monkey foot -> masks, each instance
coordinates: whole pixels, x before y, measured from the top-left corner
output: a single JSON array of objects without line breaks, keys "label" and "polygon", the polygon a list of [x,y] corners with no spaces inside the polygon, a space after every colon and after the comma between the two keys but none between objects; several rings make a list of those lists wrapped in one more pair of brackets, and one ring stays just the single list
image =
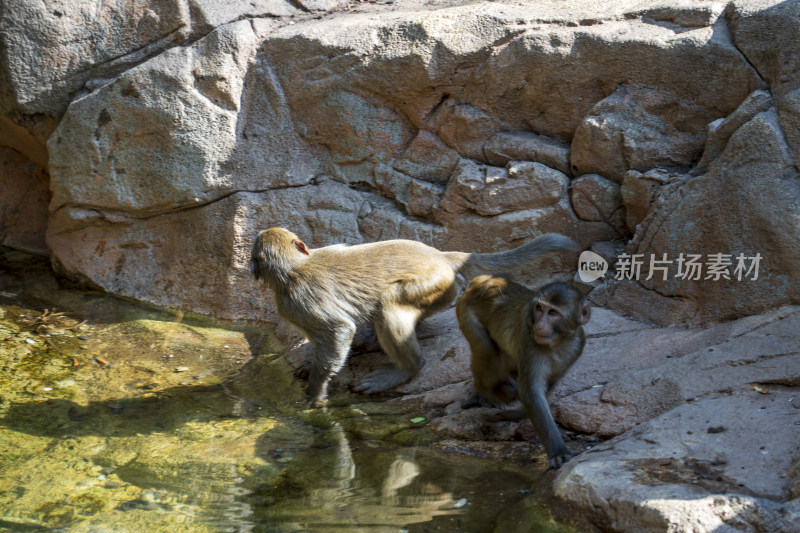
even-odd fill
[{"label": "monkey foot", "polygon": [[462,409],[469,409],[477,407],[493,408],[496,409],[505,410],[508,403],[509,403],[515,399],[515,397],[508,398],[508,401],[495,401],[484,396],[476,392],[467,400],[461,404]]},{"label": "monkey foot", "polygon": [[399,369],[395,367],[386,367],[384,368],[379,368],[370,373],[362,380],[361,384],[354,388],[354,391],[365,394],[373,394],[385,391],[409,381],[414,376],[410,373]]}]

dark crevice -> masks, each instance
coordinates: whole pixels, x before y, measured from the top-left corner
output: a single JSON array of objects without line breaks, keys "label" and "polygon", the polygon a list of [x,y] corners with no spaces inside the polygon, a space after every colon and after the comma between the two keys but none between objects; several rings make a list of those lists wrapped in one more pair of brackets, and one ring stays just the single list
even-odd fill
[{"label": "dark crevice", "polygon": [[314,182],[299,184],[287,184],[280,187],[259,189],[245,189],[229,191],[219,196],[209,200],[200,202],[175,209],[161,211],[148,215],[137,215],[118,209],[110,209],[96,205],[86,204],[65,204],[57,208],[56,211],[63,209],[71,208],[95,211],[103,215],[108,215],[136,221],[145,221],[162,216],[206,207],[217,202],[225,200],[236,194],[245,193],[259,194],[279,190],[307,187],[316,185]]},{"label": "dark crevice", "polygon": [[732,18],[734,15],[735,6],[733,4],[729,4],[726,9],[723,17],[720,17],[721,22],[724,26],[724,30],[726,33],[726,37],[733,47],[740,55],[745,63],[755,72],[761,81],[769,88],[769,85],[762,74],[756,66],[738,46],[732,27]]}]

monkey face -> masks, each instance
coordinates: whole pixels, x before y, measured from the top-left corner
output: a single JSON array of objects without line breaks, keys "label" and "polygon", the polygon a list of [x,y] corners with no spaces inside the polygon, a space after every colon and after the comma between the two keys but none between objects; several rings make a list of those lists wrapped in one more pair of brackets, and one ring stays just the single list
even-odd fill
[{"label": "monkey face", "polygon": [[575,288],[565,283],[556,283],[547,287],[536,296],[532,311],[532,335],[535,342],[539,345],[553,347],[562,340],[570,338],[577,329],[588,322],[590,315],[590,307]]},{"label": "monkey face", "polygon": [[565,319],[560,310],[545,302],[539,301],[535,303],[533,311],[533,325],[532,332],[534,340],[537,344],[545,346],[551,346],[555,344],[560,340],[565,329]]}]

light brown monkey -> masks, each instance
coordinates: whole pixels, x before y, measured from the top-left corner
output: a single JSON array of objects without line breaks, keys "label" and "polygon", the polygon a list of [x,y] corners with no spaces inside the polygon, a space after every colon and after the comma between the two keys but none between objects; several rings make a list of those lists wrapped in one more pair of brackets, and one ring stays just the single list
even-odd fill
[{"label": "light brown monkey", "polygon": [[[477,395],[463,406],[469,407],[478,403],[507,403],[519,396],[539,438],[547,451],[549,468],[557,468],[575,454],[565,444],[553,418],[546,397],[547,392],[564,374],[582,353],[585,342],[583,327],[589,320],[591,312],[590,307],[576,287],[566,283],[558,282],[549,284],[538,290],[531,290],[503,276],[494,277],[483,275],[473,279],[456,307],[460,328],[470,344],[472,371]],[[517,375],[518,384],[513,380]]]},{"label": "light brown monkey", "polygon": [[307,392],[313,406],[319,405],[325,398],[329,381],[345,363],[356,328],[372,322],[381,347],[391,357],[397,368],[379,369],[367,375],[357,390],[366,394],[384,391],[407,381],[416,374],[422,363],[415,328],[420,320],[447,307],[456,297],[456,273],[465,268],[486,272],[511,268],[531,260],[545,252],[576,249],[573,240],[558,234],[545,234],[511,251],[485,254],[442,252],[417,241],[395,240],[349,246],[340,244],[311,250],[294,234],[284,228],[272,228],[261,232],[255,240],[252,252],[251,269],[257,280],[261,280],[272,289],[279,314],[300,330],[315,347]]}]

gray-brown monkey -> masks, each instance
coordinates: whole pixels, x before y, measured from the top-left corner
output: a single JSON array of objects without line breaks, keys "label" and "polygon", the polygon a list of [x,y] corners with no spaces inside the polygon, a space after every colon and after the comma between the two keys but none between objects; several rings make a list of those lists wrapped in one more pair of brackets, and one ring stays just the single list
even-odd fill
[{"label": "gray-brown monkey", "polygon": [[[457,314],[460,328],[470,344],[472,373],[475,381],[476,395],[465,407],[486,401],[492,404],[510,402],[519,396],[539,438],[547,451],[549,468],[557,468],[575,454],[565,444],[553,418],[546,397],[547,392],[564,374],[582,353],[585,342],[583,327],[590,318],[590,307],[578,290],[570,284],[559,282],[549,284],[538,290],[531,290],[503,276],[482,276],[475,277],[457,304]],[[518,385],[512,378],[517,375]]]},{"label": "gray-brown monkey", "polygon": [[379,369],[367,375],[357,390],[366,393],[380,392],[408,381],[421,367],[420,349],[415,332],[416,324],[424,318],[447,307],[456,296],[456,273],[463,269],[474,269],[480,272],[490,272],[519,265],[549,251],[576,249],[573,240],[558,234],[544,234],[512,251],[484,254],[442,252],[417,241],[395,240],[349,246],[340,244],[314,249],[308,248],[294,233],[282,228],[272,228],[261,232],[255,240],[252,252],[251,269],[257,280],[261,280],[272,289],[279,314],[300,330],[315,347],[307,392],[313,405],[317,407],[325,398],[329,381],[344,366],[357,326],[372,323],[381,346],[399,368]]}]

